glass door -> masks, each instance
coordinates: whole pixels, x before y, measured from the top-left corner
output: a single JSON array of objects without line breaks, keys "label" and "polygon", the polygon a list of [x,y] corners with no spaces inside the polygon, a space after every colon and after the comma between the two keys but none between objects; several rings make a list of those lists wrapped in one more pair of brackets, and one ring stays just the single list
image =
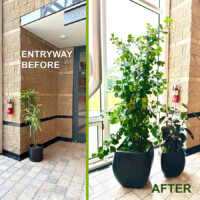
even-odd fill
[{"label": "glass door", "polygon": [[74,52],[74,84],[73,103],[73,140],[79,142],[86,142],[86,48],[85,46],[81,46],[79,47],[75,47]]}]

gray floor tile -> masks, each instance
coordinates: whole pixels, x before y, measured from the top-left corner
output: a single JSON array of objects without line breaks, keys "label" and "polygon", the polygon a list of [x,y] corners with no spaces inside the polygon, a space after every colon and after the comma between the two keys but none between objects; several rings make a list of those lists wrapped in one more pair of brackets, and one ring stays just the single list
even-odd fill
[{"label": "gray floor tile", "polygon": [[67,188],[62,186],[56,186],[55,190],[54,188],[54,193],[55,193],[65,196],[66,192],[67,192]]}]

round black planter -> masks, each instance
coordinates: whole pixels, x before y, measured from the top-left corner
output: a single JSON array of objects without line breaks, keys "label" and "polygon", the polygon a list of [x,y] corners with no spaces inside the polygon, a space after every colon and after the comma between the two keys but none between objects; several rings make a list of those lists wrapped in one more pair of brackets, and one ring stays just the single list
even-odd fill
[{"label": "round black planter", "polygon": [[33,145],[30,145],[29,154],[29,159],[33,162],[39,162],[43,160],[43,147],[42,145],[38,145],[38,147],[34,148]]},{"label": "round black planter", "polygon": [[113,171],[115,176],[118,181],[123,187],[130,188],[143,188],[147,181],[149,177],[152,164],[154,156],[154,150],[152,146],[149,149],[149,151],[144,153],[128,152],[116,151],[114,156],[113,165]]},{"label": "round black planter", "polygon": [[161,167],[163,172],[166,178],[167,177],[176,177],[180,175],[184,169],[185,165],[185,156],[183,151],[179,152],[171,153],[162,153],[161,158]]}]

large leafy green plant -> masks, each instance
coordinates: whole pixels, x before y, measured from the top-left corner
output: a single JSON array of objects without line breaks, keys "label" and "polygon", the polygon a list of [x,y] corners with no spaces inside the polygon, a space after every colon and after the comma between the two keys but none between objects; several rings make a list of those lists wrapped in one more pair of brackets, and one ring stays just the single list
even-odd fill
[{"label": "large leafy green plant", "polygon": [[[121,99],[121,102],[115,105],[116,106],[112,111],[108,112],[111,124],[116,124],[120,123],[120,128],[116,134],[110,134],[110,140],[103,143],[103,147],[99,147],[98,152],[92,155],[94,157],[98,156],[101,159],[110,152],[116,152],[116,147],[122,138],[124,138],[119,149],[120,151],[135,152],[147,152],[152,143],[149,139],[151,133],[157,140],[155,145],[162,141],[161,136],[162,133],[159,133],[159,127],[156,122],[155,108],[161,103],[157,100],[152,101],[152,96],[156,96],[163,93],[166,88],[167,81],[163,77],[164,74],[158,70],[158,67],[163,67],[165,63],[162,61],[158,60],[158,56],[160,56],[162,51],[161,42],[164,42],[164,38],[161,34],[168,34],[165,30],[171,28],[170,23],[174,21],[167,16],[165,20],[165,28],[160,24],[158,28],[153,28],[148,22],[146,35],[135,38],[131,35],[128,35],[127,43],[123,42],[112,34],[111,42],[115,44],[118,50],[119,57],[117,58],[115,63],[122,75],[120,80],[117,80],[115,85],[110,90],[110,92],[114,92],[114,96]],[[134,44],[137,50],[133,52],[130,50]]]},{"label": "large leafy green plant", "polygon": [[[184,104],[182,104],[186,111],[182,112],[176,108],[175,112],[172,107],[166,106],[167,105],[162,106],[161,111],[167,114],[166,116],[162,116],[160,119],[161,128],[162,132],[162,137],[164,141],[164,142],[161,147],[163,153],[169,153],[178,152],[182,151],[183,145],[187,138],[186,139],[185,132],[189,134],[192,139],[194,139],[192,132],[188,129],[189,123],[187,122],[188,118],[188,107]],[[200,120],[198,116],[194,113],[193,112],[194,117],[195,117]],[[161,125],[165,124],[164,126]]]},{"label": "large leafy green plant", "polygon": [[21,93],[20,100],[23,104],[25,106],[24,110],[25,114],[24,115],[24,119],[25,123],[29,125],[30,132],[30,136],[31,138],[33,132],[34,143],[34,147],[36,147],[38,146],[37,139],[37,133],[39,129],[41,132],[40,119],[40,114],[44,112],[39,108],[42,105],[36,103],[35,100],[38,99],[37,94],[40,93],[36,91],[31,89],[26,89],[28,90],[23,90]]}]

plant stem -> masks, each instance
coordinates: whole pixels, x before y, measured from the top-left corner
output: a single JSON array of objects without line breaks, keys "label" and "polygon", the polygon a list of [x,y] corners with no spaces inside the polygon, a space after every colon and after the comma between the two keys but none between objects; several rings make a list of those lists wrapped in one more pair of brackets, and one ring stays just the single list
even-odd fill
[{"label": "plant stem", "polygon": [[33,128],[34,141],[34,147],[37,147],[37,141],[36,136],[36,132]]}]

